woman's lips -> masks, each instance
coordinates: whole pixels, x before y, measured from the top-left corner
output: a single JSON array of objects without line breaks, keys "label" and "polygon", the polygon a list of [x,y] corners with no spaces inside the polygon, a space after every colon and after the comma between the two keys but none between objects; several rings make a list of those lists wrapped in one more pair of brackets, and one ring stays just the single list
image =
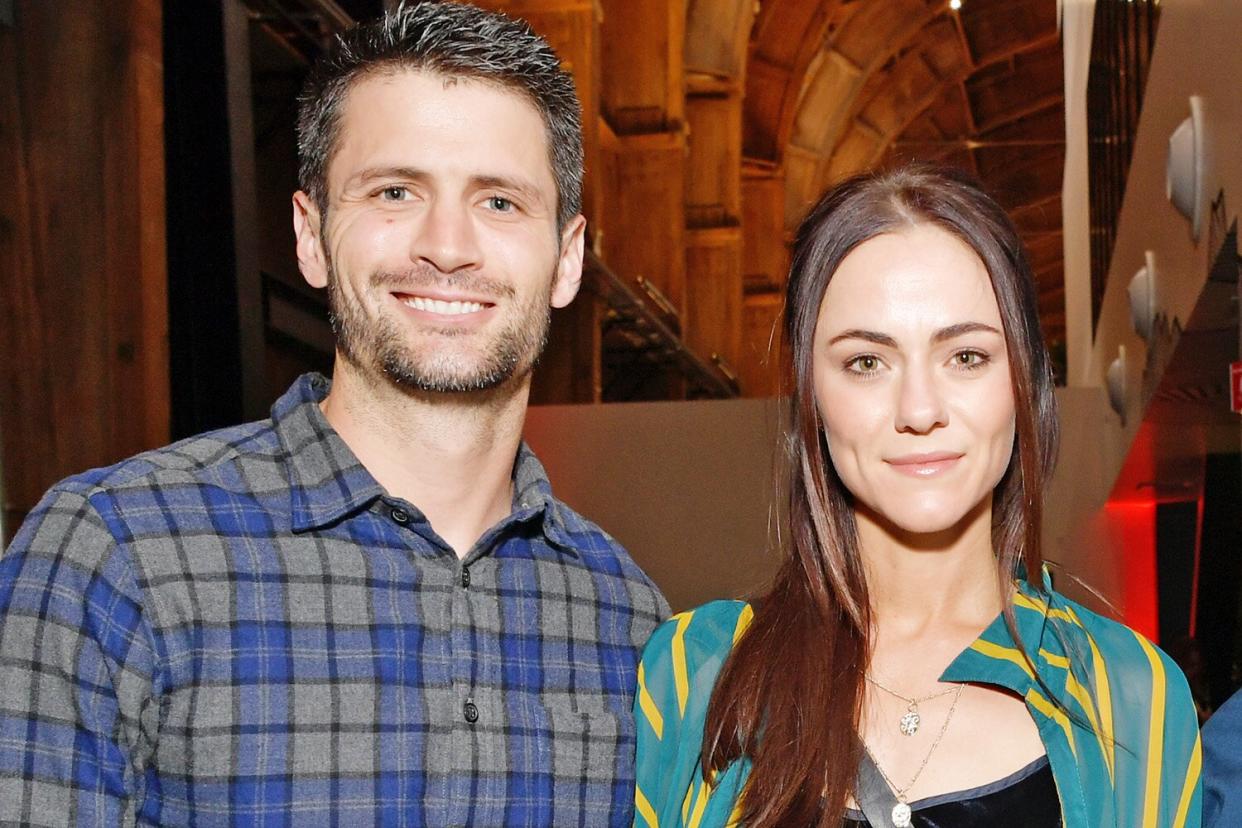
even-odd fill
[{"label": "woman's lips", "polygon": [[927,478],[936,476],[946,472],[955,466],[964,455],[960,453],[950,452],[932,452],[928,453],[914,454],[884,459],[895,471],[912,477]]}]

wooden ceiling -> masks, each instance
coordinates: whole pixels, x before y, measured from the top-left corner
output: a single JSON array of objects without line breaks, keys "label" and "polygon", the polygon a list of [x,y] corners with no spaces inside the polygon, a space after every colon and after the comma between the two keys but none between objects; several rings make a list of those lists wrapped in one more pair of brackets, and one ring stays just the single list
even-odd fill
[{"label": "wooden ceiling", "polygon": [[[1063,70],[1055,3],[1050,0],[965,0],[959,11],[940,0],[761,0],[756,14],[752,3],[692,1],[687,31],[687,64],[696,52],[716,55],[716,64],[703,68],[745,78],[743,147],[746,164],[784,169],[786,231],[792,229],[810,204],[827,186],[856,171],[918,159],[955,164],[972,171],[1009,211],[1026,241],[1039,287],[1044,332],[1055,350],[1064,340],[1064,298],[1060,199],[1064,157]],[[719,16],[729,11],[750,34],[745,68],[722,65],[738,52]],[[712,27],[696,26],[695,8],[713,6]],[[719,48],[690,47],[699,38],[717,40]]]}]

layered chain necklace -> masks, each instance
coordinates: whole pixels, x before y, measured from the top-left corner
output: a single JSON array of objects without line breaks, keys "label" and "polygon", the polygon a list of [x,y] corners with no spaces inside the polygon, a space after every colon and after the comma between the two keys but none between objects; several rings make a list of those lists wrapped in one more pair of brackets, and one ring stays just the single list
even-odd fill
[{"label": "layered chain necklace", "polygon": [[877,688],[901,700],[907,704],[907,711],[901,718],[898,725],[901,733],[906,736],[913,736],[918,730],[921,723],[921,716],[918,708],[918,704],[939,698],[954,692],[954,687],[920,697],[907,697],[888,688],[867,674],[865,679]]},{"label": "layered chain necklace", "polygon": [[[907,801],[907,794],[915,785],[946,732],[965,685],[961,684],[938,693],[917,699],[910,699],[885,688],[867,676],[868,680],[882,690],[906,701],[911,705],[906,715],[902,717],[901,732],[906,735],[911,735],[918,726],[917,702],[928,700],[952,693],[954,697],[940,730],[913,776],[905,786],[897,787],[880,765],[875,756],[864,741],[863,745],[876,769],[894,794],[897,800],[891,811],[891,818],[894,828],[907,828],[911,827],[912,811]],[[914,716],[913,725],[914,729],[907,733],[906,720],[910,715]]]}]

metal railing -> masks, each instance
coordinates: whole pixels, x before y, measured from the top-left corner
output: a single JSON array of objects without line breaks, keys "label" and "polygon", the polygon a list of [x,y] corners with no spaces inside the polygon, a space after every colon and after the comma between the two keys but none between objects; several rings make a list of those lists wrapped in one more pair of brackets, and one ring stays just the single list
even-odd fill
[{"label": "metal railing", "polygon": [[[680,325],[674,308],[650,282],[642,280],[642,293],[616,274],[589,250],[584,265],[584,276],[591,281],[592,290],[603,302],[606,309],[603,321],[606,356],[619,361],[611,373],[635,377],[645,370],[670,369],[685,381],[685,398],[732,398],[740,395],[739,379],[731,365],[716,353],[706,359],[686,344],[679,334]],[[624,401],[632,398],[624,389],[609,394],[606,388],[603,401]],[[609,340],[619,347],[608,348]]]},{"label": "metal railing", "polygon": [[1087,96],[1091,246],[1092,327],[1094,333],[1102,303],[1141,110],[1146,82],[1160,14],[1159,0],[1096,0]]}]

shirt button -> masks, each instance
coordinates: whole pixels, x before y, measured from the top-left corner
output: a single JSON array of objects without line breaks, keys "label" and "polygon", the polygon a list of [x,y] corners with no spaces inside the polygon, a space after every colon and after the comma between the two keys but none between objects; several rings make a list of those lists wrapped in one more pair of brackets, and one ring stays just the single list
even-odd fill
[{"label": "shirt button", "polygon": [[463,567],[461,575],[461,586],[464,588],[469,588],[471,583],[471,575],[468,567]]},{"label": "shirt button", "polygon": [[392,508],[390,512],[390,516],[394,522],[400,525],[405,525],[409,523],[410,517],[408,513],[402,509],[398,508]]},{"label": "shirt button", "polygon": [[473,724],[478,720],[479,714],[478,708],[471,699],[467,699],[463,707],[463,715],[466,721]]}]

